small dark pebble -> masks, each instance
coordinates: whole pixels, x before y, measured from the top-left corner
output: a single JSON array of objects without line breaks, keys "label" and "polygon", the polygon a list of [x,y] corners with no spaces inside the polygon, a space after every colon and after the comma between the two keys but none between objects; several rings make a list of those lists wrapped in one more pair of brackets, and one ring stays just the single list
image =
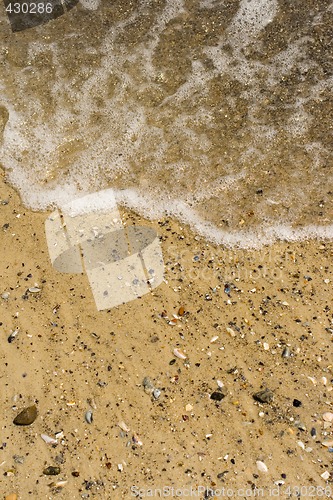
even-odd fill
[{"label": "small dark pebble", "polygon": [[36,420],[37,416],[37,409],[35,405],[26,408],[17,415],[13,421],[14,425],[30,425]]},{"label": "small dark pebble", "polygon": [[60,474],[60,467],[54,466],[48,466],[43,470],[43,474],[46,475],[56,475]]},{"label": "small dark pebble", "polygon": [[72,474],[73,477],[79,477],[80,473],[77,471],[73,471]]},{"label": "small dark pebble", "polygon": [[169,363],[169,365],[174,365],[176,363],[176,359],[172,359]]},{"label": "small dark pebble", "polygon": [[315,437],[317,433],[316,434],[316,429],[313,427],[310,432],[312,437]]},{"label": "small dark pebble", "polygon": [[287,475],[284,473],[282,473],[281,476],[283,479],[286,479]]},{"label": "small dark pebble", "polygon": [[272,401],[274,396],[272,391],[269,389],[267,388],[254,394],[253,397],[256,401],[263,403],[268,403]]},{"label": "small dark pebble", "polygon": [[222,472],[218,474],[217,473],[217,478],[222,480],[223,478],[224,480],[224,476],[230,471],[227,470]]},{"label": "small dark pebble", "polygon": [[215,401],[221,401],[225,396],[226,395],[221,392],[216,391],[214,392],[210,395],[210,399],[214,400]]},{"label": "small dark pebble", "polygon": [[298,407],[302,406],[302,402],[296,399],[293,400],[293,405],[294,407]]}]

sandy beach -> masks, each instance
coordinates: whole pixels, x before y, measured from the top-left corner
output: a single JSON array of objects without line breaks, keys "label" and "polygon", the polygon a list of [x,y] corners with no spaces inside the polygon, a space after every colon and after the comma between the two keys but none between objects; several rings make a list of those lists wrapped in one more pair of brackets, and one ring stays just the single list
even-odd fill
[{"label": "sandy beach", "polygon": [[[293,244],[281,242],[258,251],[232,250],[214,246],[173,220],[147,221],[127,212],[122,213],[123,224],[139,224],[154,227],[161,239],[165,268],[165,280],[157,289],[139,299],[109,310],[97,311],[86,276],[60,273],[54,270],[49,259],[44,228],[47,214],[28,211],[2,175],[0,184],[1,276],[0,298],[2,407],[0,460],[1,472],[0,490],[2,498],[49,499],[177,497],[210,498],[249,498],[254,497],[307,498],[332,497],[333,395],[332,243],[316,240]],[[14,425],[13,420],[23,409],[36,405],[38,417],[29,425]],[[51,438],[49,444],[42,439],[42,433]]]}]

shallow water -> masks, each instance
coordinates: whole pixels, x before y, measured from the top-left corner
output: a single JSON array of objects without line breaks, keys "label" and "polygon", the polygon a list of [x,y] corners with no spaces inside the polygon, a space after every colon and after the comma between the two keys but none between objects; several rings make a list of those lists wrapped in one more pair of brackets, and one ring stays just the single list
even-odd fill
[{"label": "shallow water", "polygon": [[333,174],[332,163],[333,99],[332,95],[333,1],[302,0],[290,2],[279,0],[201,0],[111,1],[82,0],[74,9],[45,25],[13,33],[3,7],[0,13],[0,58],[1,66],[0,132],[2,136],[1,161],[11,182],[18,188],[25,204],[35,209],[62,206],[76,196],[113,186],[119,202],[152,218],[168,213],[191,225],[210,239],[228,245],[252,246],[273,241],[277,238],[300,239],[316,236],[333,238]]}]

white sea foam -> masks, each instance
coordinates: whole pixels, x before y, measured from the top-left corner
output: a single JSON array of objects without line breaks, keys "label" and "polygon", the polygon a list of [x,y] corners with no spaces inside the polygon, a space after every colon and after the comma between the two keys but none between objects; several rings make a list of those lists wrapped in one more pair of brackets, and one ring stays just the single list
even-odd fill
[{"label": "white sea foam", "polygon": [[[28,48],[20,66],[8,61],[0,86],[3,94],[0,103],[8,108],[10,117],[5,129],[1,149],[2,161],[12,183],[18,187],[25,204],[35,209],[62,207],[78,196],[112,187],[118,202],[151,218],[173,215],[216,243],[251,247],[281,239],[300,239],[308,237],[332,238],[331,211],[318,216],[314,225],[302,213],[318,213],[318,200],[325,199],[325,208],[330,206],[328,190],[333,181],[329,167],[332,153],[327,139],[310,136],[315,117],[312,112],[318,103],[324,102],[331,90],[332,78],[320,78],[319,62],[307,53],[313,37],[302,31],[285,47],[275,49],[271,57],[259,57],[265,50],[265,33],[277,20],[281,7],[278,0],[241,0],[225,28],[210,20],[209,11],[214,8],[214,16],[224,9],[223,22],[228,13],[227,3],[219,0],[205,0],[192,7],[200,10],[192,13],[183,0],[167,1],[162,8],[153,2],[139,2],[134,10],[131,4],[106,30],[104,26],[108,4],[98,0],[81,0],[81,7],[71,12],[78,16],[84,13],[82,33],[74,22],[57,39],[56,20],[50,29],[43,27],[35,41],[24,31],[11,49],[22,43],[21,52]],[[319,12],[309,24],[323,22]],[[307,74],[319,70],[317,75],[307,80]],[[257,218],[256,224],[250,224],[253,212]],[[303,175],[308,188],[305,192],[302,182]],[[98,209],[88,204],[81,209]],[[108,202],[101,196],[101,208]],[[100,41],[95,35],[101,30]]]}]

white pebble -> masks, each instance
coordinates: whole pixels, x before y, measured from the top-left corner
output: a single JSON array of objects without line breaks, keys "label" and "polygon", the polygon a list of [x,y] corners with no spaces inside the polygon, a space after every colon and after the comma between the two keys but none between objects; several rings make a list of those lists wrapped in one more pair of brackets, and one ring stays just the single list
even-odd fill
[{"label": "white pebble", "polygon": [[330,477],[330,473],[327,471],[325,471],[325,472],[321,474],[321,476],[324,480],[328,480]]},{"label": "white pebble", "polygon": [[216,335],[215,337],[214,335],[210,341],[212,343],[216,342],[218,339],[220,337]]},{"label": "white pebble", "polygon": [[262,472],[267,473],[268,471],[268,469],[265,463],[261,461],[257,460],[259,461],[256,461],[256,464],[259,471]]},{"label": "white pebble", "polygon": [[324,421],[332,423],[333,421],[333,413],[331,412],[325,412],[323,415],[323,419]]},{"label": "white pebble", "polygon": [[303,442],[302,441],[298,441],[297,443],[299,447],[301,447],[304,451],[305,447],[305,446]]},{"label": "white pebble", "polygon": [[264,350],[268,351],[269,349],[269,344],[267,343],[265,343],[263,344]]}]

